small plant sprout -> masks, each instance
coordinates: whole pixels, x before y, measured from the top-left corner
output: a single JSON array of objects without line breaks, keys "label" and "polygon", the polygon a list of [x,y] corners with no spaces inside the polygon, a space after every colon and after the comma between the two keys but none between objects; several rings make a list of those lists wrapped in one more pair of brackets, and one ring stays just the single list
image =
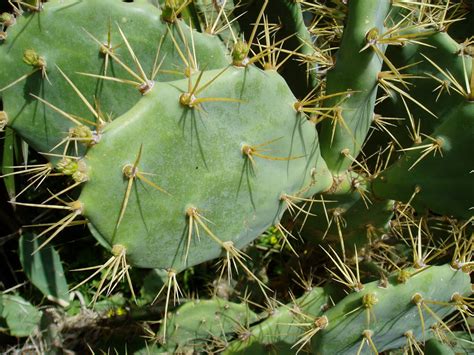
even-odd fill
[{"label": "small plant sprout", "polygon": [[79,183],[84,182],[88,180],[88,171],[85,161],[81,158],[70,156],[58,155],[52,154],[48,156],[57,157],[61,157],[61,160],[56,164],[55,168],[59,173],[63,175],[72,177],[74,181]]},{"label": "small plant sprout", "polygon": [[367,313],[367,327],[370,327],[371,317],[375,323],[376,321],[375,314],[373,310],[374,307],[379,301],[376,294],[374,293],[368,293],[363,296],[362,301],[363,307],[366,309]]},{"label": "small plant sprout", "polygon": [[101,279],[97,287],[97,289],[92,299],[91,303],[95,305],[100,296],[105,293],[108,297],[118,285],[126,279],[134,301],[136,302],[136,299],[131,279],[129,273],[130,266],[127,262],[126,258],[127,248],[119,243],[113,246],[111,251],[112,255],[103,265],[72,270],[75,271],[84,271],[95,270],[92,274],[71,289],[71,291],[76,290],[99,274],[102,274]]},{"label": "small plant sprout", "polygon": [[369,293],[364,294],[361,300],[361,305],[357,307],[344,315],[346,317],[356,312],[363,310],[365,310],[366,314],[366,321],[367,319],[366,326],[369,328],[371,324],[371,321],[376,322],[375,314],[373,309],[375,305],[379,302],[379,300],[376,293],[369,292]]},{"label": "small plant sprout", "polygon": [[[232,52],[233,66],[242,66],[244,67],[250,64],[249,54],[253,43],[256,36],[259,25],[269,1],[270,0],[265,0],[261,8],[251,32],[248,41],[242,39],[238,39],[237,40],[231,29],[231,31],[234,41]],[[258,59],[254,59],[252,62],[256,61]]]}]

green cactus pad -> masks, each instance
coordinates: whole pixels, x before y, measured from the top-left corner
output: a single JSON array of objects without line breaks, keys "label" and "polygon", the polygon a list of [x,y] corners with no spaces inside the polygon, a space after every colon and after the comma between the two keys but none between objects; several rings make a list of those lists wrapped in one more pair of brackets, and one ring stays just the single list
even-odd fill
[{"label": "green cactus pad", "polygon": [[472,216],[472,206],[474,199],[474,191],[472,187],[472,169],[474,162],[469,151],[474,133],[474,102],[466,102],[451,108],[451,112],[444,117],[443,122],[433,133],[430,138],[424,139],[419,146],[435,144],[439,144],[442,152],[431,152],[422,159],[416,163],[423,153],[422,149],[409,151],[393,165],[381,174],[373,183],[373,190],[375,195],[385,198],[391,198],[402,201],[408,201],[417,187],[421,190],[413,197],[412,205],[420,211],[429,209],[437,213],[452,215],[458,218],[467,219]]},{"label": "green cactus pad", "polygon": [[377,199],[371,192],[366,178],[353,172],[339,176],[334,182],[332,188],[323,195],[315,196],[315,199],[325,202],[315,202],[308,211],[311,215],[306,216],[301,213],[290,222],[303,238],[321,243],[335,243],[340,250],[340,237],[339,228],[343,238],[346,250],[350,255],[354,250],[354,244],[360,247],[368,243],[370,238],[377,238],[389,230],[389,223],[393,215],[394,201]]},{"label": "green cactus pad", "polygon": [[[91,121],[97,120],[59,72],[58,67],[66,73],[93,107],[95,99],[107,121],[106,114],[113,118],[127,111],[142,96],[136,87],[116,82],[79,75],[78,71],[103,76],[106,56],[103,49],[89,34],[108,47],[133,71],[141,76],[119,31],[122,30],[140,63],[146,76],[150,79],[157,51],[160,46],[160,53],[157,64],[164,60],[157,75],[156,80],[177,80],[183,78],[187,66],[179,54],[178,47],[188,62],[193,43],[198,65],[210,69],[224,67],[229,63],[224,47],[218,38],[194,32],[192,40],[189,27],[182,23],[171,26],[160,21],[160,10],[148,3],[132,4],[114,0],[55,1],[46,2],[40,12],[26,13],[18,18],[16,24],[8,28],[8,39],[0,44],[0,67],[9,68],[0,75],[0,90],[26,75],[27,77],[0,93],[9,119],[9,125],[20,133],[37,151],[48,152],[59,142],[66,137],[71,125],[69,120],[34,98],[33,94],[69,113]],[[109,56],[107,76],[137,81],[131,74]],[[108,37],[110,30],[110,44]]]},{"label": "green cactus pad", "polygon": [[467,332],[457,331],[449,333],[447,331],[444,335],[442,340],[436,338],[432,338],[427,341],[424,348],[425,352],[426,353],[434,355],[468,355],[474,353],[474,345],[473,336]]},{"label": "green cactus pad", "polygon": [[[405,345],[407,341],[405,333],[410,330],[416,340],[423,340],[423,333],[418,308],[414,301],[414,295],[419,295],[429,308],[438,315],[440,320],[455,310],[454,305],[440,305],[429,301],[445,302],[449,303],[454,293],[465,295],[471,295],[471,287],[469,275],[459,270],[454,270],[448,265],[429,267],[412,275],[405,283],[399,283],[396,276],[390,277],[385,288],[377,281],[365,285],[362,291],[348,295],[333,308],[324,313],[329,322],[328,326],[317,333],[312,340],[312,348],[314,353],[321,354],[355,354],[363,341],[362,333],[368,329],[371,333],[371,338],[378,352],[401,347]],[[424,319],[425,333],[429,330],[430,326],[439,321],[420,304]],[[364,306],[367,295],[371,295],[374,300],[369,309]],[[365,344],[367,352],[370,345]]]},{"label": "green cactus pad", "polygon": [[[377,90],[377,76],[381,69],[383,61],[377,53],[369,47],[362,51],[369,41],[368,34],[376,29],[380,35],[384,30],[384,23],[390,9],[390,1],[368,0],[370,1],[353,1],[349,2],[348,22],[345,28],[341,45],[337,55],[335,67],[328,74],[326,95],[341,94],[325,101],[324,107],[335,109],[322,122],[320,129],[320,135],[322,155],[331,171],[336,175],[342,173],[352,164],[352,160],[345,157],[341,152],[347,148],[354,159],[358,155],[371,125]],[[385,46],[376,45],[381,52],[385,51]]]},{"label": "green cactus pad", "polygon": [[[221,246],[200,223],[194,223],[188,261],[184,262],[190,222],[189,210],[193,210],[212,233],[223,242],[230,241],[239,249],[257,237],[271,225],[278,222],[287,205],[281,200],[282,194],[307,196],[327,189],[331,183],[331,177],[319,153],[319,148],[314,126],[301,115],[294,111],[293,104],[296,100],[282,79],[274,72],[264,72],[255,68],[230,68],[225,72],[211,71],[204,74],[201,79],[202,85],[220,76],[198,96],[228,99],[232,101],[205,102],[194,108],[185,107],[179,103],[188,87],[188,80],[170,83],[159,83],[131,110],[107,126],[100,143],[92,147],[87,153],[85,161],[89,169],[89,178],[79,198],[84,207],[84,214],[110,246],[117,244],[124,246],[130,263],[144,267],[181,269],[220,256],[223,250]],[[137,177],[132,185],[122,225],[116,228],[128,183],[122,172],[124,167],[135,162],[142,146],[142,155],[137,167],[145,177],[167,192],[159,191]],[[245,147],[251,148],[247,156]]]},{"label": "green cactus pad", "polygon": [[311,322],[312,318],[317,317],[322,314],[324,309],[329,301],[329,296],[323,288],[316,287],[301,297],[296,300],[295,304],[284,305],[275,309],[270,316],[263,321],[251,327],[248,335],[243,339],[238,339],[231,342],[224,354],[262,354],[267,353],[294,354],[298,348],[293,346],[300,338],[304,332],[305,328],[301,324]]},{"label": "green cactus pad", "polygon": [[[406,81],[410,83],[408,89],[401,87],[411,97],[437,116],[432,115],[418,105],[407,99],[404,100],[416,122],[420,121],[420,132],[429,136],[443,122],[453,108],[464,102],[466,98],[456,91],[456,86],[460,85],[465,91],[466,73],[468,78],[472,68],[472,59],[467,55],[462,55],[463,47],[455,41],[445,32],[440,32],[428,36],[420,41],[424,44],[411,44],[400,47],[388,47],[387,54],[397,68],[407,67],[402,72],[416,77]],[[399,95],[394,95],[380,104],[376,111],[387,117],[407,117],[406,109]],[[403,121],[398,121],[396,126],[390,127],[390,132],[404,148],[413,143],[413,138],[407,135],[407,128],[410,124],[408,118]]]},{"label": "green cactus pad", "polygon": [[[220,338],[224,339],[231,333],[236,333],[258,320],[258,316],[254,312],[250,310],[246,304],[238,304],[217,298],[209,300],[199,300],[185,303],[174,311],[171,315],[167,323],[166,336],[166,344],[168,348],[175,346],[179,349],[184,346],[192,347],[195,340],[200,340],[214,338]],[[165,329],[161,329],[162,334]]]}]

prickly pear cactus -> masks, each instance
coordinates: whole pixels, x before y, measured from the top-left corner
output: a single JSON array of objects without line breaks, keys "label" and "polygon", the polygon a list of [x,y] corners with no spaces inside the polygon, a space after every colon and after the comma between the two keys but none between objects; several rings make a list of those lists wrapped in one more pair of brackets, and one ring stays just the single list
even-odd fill
[{"label": "prickly pear cactus", "polygon": [[468,153],[474,133],[474,60],[472,24],[473,8],[469,1],[339,0],[324,1],[254,0],[196,0],[130,1],[15,0],[0,7],[0,56],[1,206],[0,220],[6,227],[0,245],[5,256],[5,275],[0,276],[0,345],[0,351],[41,349],[45,352],[190,353],[368,354],[389,353],[446,353],[448,344],[461,353],[472,343],[472,253],[474,245],[472,176],[474,161]]}]

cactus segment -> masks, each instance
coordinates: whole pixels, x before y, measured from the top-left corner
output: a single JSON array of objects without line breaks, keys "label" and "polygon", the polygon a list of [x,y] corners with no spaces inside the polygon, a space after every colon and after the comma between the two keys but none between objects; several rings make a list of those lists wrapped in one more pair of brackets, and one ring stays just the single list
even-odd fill
[{"label": "cactus segment", "polygon": [[[399,122],[397,126],[389,130],[399,142],[402,147],[406,147],[421,139],[421,134],[430,135],[443,122],[453,108],[466,101],[469,95],[466,85],[470,79],[472,64],[472,56],[468,56],[469,48],[453,40],[447,33],[441,32],[432,34],[421,39],[422,44],[413,44],[408,46],[388,48],[387,53],[397,67],[406,67],[403,72],[412,77],[409,81],[410,85],[407,94],[422,105],[416,104],[405,97],[405,104],[400,96],[394,95],[383,101],[375,111],[382,112],[388,117],[406,117],[409,109],[408,119]],[[427,112],[428,108],[436,117]],[[411,135],[406,135],[408,129]]]},{"label": "cactus segment", "polygon": [[[224,339],[231,334],[243,331],[248,324],[255,323],[259,317],[244,304],[233,303],[219,298],[214,298],[209,300],[202,300],[192,301],[185,303],[174,311],[170,316],[167,323],[166,336],[166,345],[169,350],[175,347],[177,352],[182,351],[187,348],[192,348],[193,344],[196,340],[211,339]],[[195,352],[203,349],[194,348]],[[160,332],[163,333],[164,329]]]},{"label": "cactus segment", "polygon": [[39,245],[38,241],[33,234],[28,234],[24,233],[19,240],[19,247],[20,259],[23,269],[30,280],[48,299],[57,303],[64,307],[69,305],[67,281],[65,277],[64,272],[58,252],[51,246],[42,249],[38,252],[35,252]]},{"label": "cactus segment", "polygon": [[303,335],[305,331],[305,324],[309,324],[322,314],[324,309],[329,301],[329,296],[323,288],[316,287],[299,298],[292,304],[281,306],[273,310],[271,314],[263,321],[251,327],[245,338],[241,337],[231,342],[223,354],[261,354],[265,353],[292,354],[298,349],[294,346]]},{"label": "cactus segment", "polygon": [[461,159],[472,144],[472,138],[474,134],[473,124],[474,114],[474,103],[468,102],[451,108],[450,113],[446,114],[441,125],[428,137],[408,151],[395,163],[385,171],[373,182],[372,187],[374,194],[379,197],[395,199],[401,201],[409,201],[414,194],[412,205],[420,211],[431,210],[437,213],[447,214],[464,219],[469,219],[472,215],[472,203],[474,199],[474,191],[472,187],[472,166],[474,166],[474,160],[468,155],[466,159]]},{"label": "cactus segment", "polygon": [[[404,283],[398,283],[395,276],[389,278],[387,286],[382,288],[378,281],[363,285],[363,290],[347,296],[334,307],[323,314],[329,319],[329,325],[320,331],[313,337],[312,352],[322,354],[355,354],[363,343],[369,338],[378,352],[401,347],[407,342],[405,333],[411,331],[415,339],[422,340],[431,326],[455,310],[454,304],[450,304],[453,294],[469,295],[471,291],[470,276],[459,270],[454,270],[448,265],[432,266],[416,272]],[[363,300],[370,293],[377,298],[378,302],[369,307],[365,306]],[[449,287],[433,287],[433,285],[449,285]],[[367,351],[372,345],[366,346]],[[423,320],[419,319],[422,314]]]},{"label": "cactus segment", "polygon": [[424,348],[427,353],[434,355],[454,355],[456,354],[450,346],[450,345],[442,343],[442,342],[437,339],[433,338],[427,341]]},{"label": "cactus segment", "polygon": [[[230,63],[225,49],[218,38],[192,31],[184,24],[179,22],[171,27],[160,20],[160,10],[148,3],[133,4],[112,0],[56,1],[45,2],[41,12],[25,13],[17,18],[17,23],[7,29],[8,39],[0,45],[0,67],[7,69],[0,78],[0,92],[11,127],[19,132],[36,150],[47,153],[63,139],[71,127],[71,122],[58,109],[68,113],[70,117],[82,117],[81,123],[92,127],[101,120],[105,122],[129,110],[140,97],[141,84],[147,86],[153,79],[166,81],[182,79],[193,58],[199,58],[199,62],[194,64],[210,69],[223,67]],[[64,72],[88,102],[87,106],[68,81],[64,80]],[[125,82],[137,82],[133,85],[122,84]],[[95,77],[77,74],[86,73]],[[132,56],[128,46],[134,51]]]},{"label": "cactus segment", "polygon": [[[282,79],[275,73],[252,68],[229,68],[225,71],[209,71],[187,80],[170,83],[159,83],[131,110],[107,126],[100,143],[91,147],[85,158],[89,171],[89,178],[79,198],[84,206],[84,214],[102,236],[110,245],[118,243],[127,247],[127,259],[134,266],[181,270],[188,266],[215,258],[222,254],[225,242],[232,242],[238,248],[243,247],[280,219],[286,207],[279,197],[285,193],[294,196],[308,196],[327,189],[331,183],[331,177],[319,153],[319,148],[314,126],[292,108],[294,97]],[[194,90],[196,107],[182,106],[180,96]],[[123,168],[132,164],[135,178],[124,176]],[[200,81],[199,87],[207,87],[197,95],[199,88],[193,90],[193,80]],[[278,103],[273,101],[273,97],[279,97]]]},{"label": "cactus segment", "polygon": [[444,334],[443,338],[439,339],[435,337],[432,338],[427,341],[424,348],[425,352],[434,355],[466,355],[474,353],[474,344],[472,335],[468,333],[460,332],[453,332]]},{"label": "cactus segment", "polygon": [[370,38],[370,34],[377,36],[384,32],[384,24],[390,9],[390,1],[369,0],[371,1],[349,1],[348,23],[344,31],[342,42],[337,55],[335,68],[328,72],[326,92],[327,95],[348,93],[343,96],[336,96],[327,100],[323,106],[332,109],[328,112],[321,113],[321,126],[319,127],[322,155],[333,174],[337,175],[345,171],[353,163],[340,152],[348,148],[352,157],[356,157],[360,151],[371,125],[377,90],[377,76],[381,69],[383,60],[372,47],[376,47],[381,53],[385,51],[385,45],[379,45],[375,39]]},{"label": "cactus segment", "polygon": [[319,195],[309,210],[311,217],[299,215],[290,222],[298,232],[303,238],[321,243],[334,243],[338,245],[338,249],[350,254],[354,253],[354,244],[359,248],[381,237],[384,233],[388,232],[394,209],[394,200],[380,200],[373,195],[370,190],[370,184],[365,177],[351,171],[334,181],[332,188],[323,195]]}]

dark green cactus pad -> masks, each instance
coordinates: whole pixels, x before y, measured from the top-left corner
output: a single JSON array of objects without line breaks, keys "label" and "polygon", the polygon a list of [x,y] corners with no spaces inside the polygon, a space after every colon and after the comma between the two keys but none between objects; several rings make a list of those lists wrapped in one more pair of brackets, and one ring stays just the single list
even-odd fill
[{"label": "dark green cactus pad", "polygon": [[[222,255],[223,248],[200,223],[193,225],[193,234],[187,262],[183,261],[187,248],[190,219],[188,212],[194,208],[203,224],[222,242],[231,241],[238,249],[246,245],[279,220],[286,207],[281,195],[308,196],[325,190],[331,185],[331,177],[321,157],[314,125],[294,110],[293,105],[296,100],[284,81],[274,72],[264,72],[255,68],[230,68],[224,73],[217,71],[206,72],[200,80],[203,84],[220,76],[198,96],[211,99],[222,98],[232,101],[206,102],[195,108],[184,107],[180,102],[180,95],[188,90],[188,80],[170,83],[159,83],[131,110],[107,126],[100,142],[89,150],[85,158],[89,171],[89,180],[85,185],[79,199],[83,206],[83,213],[98,232],[111,245],[121,244],[127,251],[127,258],[131,264],[144,267],[181,269]],[[166,192],[159,191],[137,178],[132,185],[122,225],[116,228],[128,183],[122,172],[124,166],[135,162],[141,148],[142,152],[137,168],[150,180]],[[243,152],[251,146],[250,156]],[[195,235],[199,229],[200,241]]]},{"label": "dark green cactus pad", "polygon": [[[121,29],[139,61],[147,78],[151,79],[158,47],[160,52],[155,68],[164,59],[155,80],[177,80],[184,77],[187,65],[181,57],[180,50],[186,60],[191,63],[190,54],[195,54],[197,61],[196,65],[210,69],[224,67],[229,61],[224,47],[218,38],[192,31],[192,37],[189,27],[182,23],[170,25],[160,20],[161,10],[147,3],[132,4],[117,0],[85,1],[66,0],[62,1],[47,1],[40,12],[27,13],[17,18],[16,24],[8,28],[8,37],[0,46],[0,67],[5,68],[0,77],[0,89],[7,87],[21,77],[30,74],[27,78],[0,93],[9,119],[9,125],[16,130],[38,151],[48,152],[59,142],[66,137],[71,124],[69,120],[31,96],[33,94],[71,114],[92,121],[97,120],[60,73],[58,67],[67,74],[93,107],[96,100],[105,119],[116,117],[131,108],[142,96],[136,87],[76,74],[80,72],[98,75],[104,75],[105,54],[100,52],[101,46],[88,33],[95,37],[99,42],[111,48],[118,58],[140,77],[140,73],[119,31]],[[109,56],[107,76],[137,81],[134,77]],[[32,61],[33,52],[41,61]],[[25,58],[25,51],[30,51],[29,58]]]},{"label": "dark green cactus pad", "polygon": [[443,122],[433,133],[430,137],[423,140],[419,146],[439,145],[439,151],[432,150],[426,156],[419,160],[424,153],[423,148],[406,152],[397,162],[379,176],[373,183],[373,191],[376,196],[404,201],[408,201],[419,187],[419,192],[415,194],[412,205],[420,211],[431,210],[437,213],[450,215],[463,219],[469,219],[472,215],[474,192],[472,188],[472,168],[474,164],[473,158],[468,154],[474,134],[474,102],[466,102],[451,108],[451,112],[444,117]]},{"label": "dark green cactus pad", "polygon": [[[455,310],[454,304],[450,306],[451,298],[455,293],[466,296],[471,294],[471,287],[469,275],[459,270],[454,270],[448,265],[432,266],[411,276],[405,283],[399,283],[396,276],[390,277],[385,288],[377,281],[364,285],[364,290],[348,295],[333,308],[324,313],[328,320],[328,326],[317,333],[312,340],[312,348],[314,353],[321,354],[355,354],[363,341],[362,333],[368,329],[371,334],[371,338],[378,352],[405,346],[407,341],[405,333],[410,330],[416,340],[423,340],[422,324],[414,296],[418,294],[430,309],[441,319]],[[425,333],[429,330],[430,326],[438,321],[424,306],[419,304],[423,314]],[[370,310],[364,306],[364,295],[371,295],[373,300]],[[447,305],[434,304],[429,301],[445,302]],[[365,344],[366,351],[370,352],[370,345]]]},{"label": "dark green cactus pad", "polygon": [[467,332],[455,331],[451,333],[446,332],[443,337],[442,341],[436,338],[432,338],[427,341],[424,348],[425,353],[435,355],[468,355],[474,353],[474,347],[473,336]]},{"label": "dark green cactus pad", "polygon": [[[388,47],[387,54],[397,68],[407,67],[401,72],[415,77],[406,80],[411,84],[406,88],[401,87],[408,95],[421,104],[435,115],[435,117],[424,109],[410,100],[404,99],[411,114],[420,124],[420,132],[430,136],[438,126],[442,124],[452,109],[465,101],[465,97],[455,90],[459,84],[465,91],[466,77],[470,76],[472,65],[472,58],[467,55],[468,49],[459,44],[444,32],[439,32],[421,39],[422,44],[411,44],[399,47]],[[375,110],[387,117],[407,117],[406,109],[399,95],[394,95],[380,104]],[[407,128],[410,124],[408,118],[403,121],[398,121],[396,126],[390,128],[390,132],[404,148],[413,142],[411,137],[407,135]]]},{"label": "dark green cactus pad", "polygon": [[354,252],[354,245],[360,247],[365,245],[372,239],[377,239],[389,230],[389,223],[393,215],[394,201],[378,199],[372,194],[366,178],[353,172],[348,172],[335,180],[331,189],[324,194],[314,198],[320,201],[312,203],[308,216],[301,213],[290,222],[303,238],[321,243],[327,243],[336,244],[340,248],[341,235],[344,240],[346,250],[349,254]]}]

